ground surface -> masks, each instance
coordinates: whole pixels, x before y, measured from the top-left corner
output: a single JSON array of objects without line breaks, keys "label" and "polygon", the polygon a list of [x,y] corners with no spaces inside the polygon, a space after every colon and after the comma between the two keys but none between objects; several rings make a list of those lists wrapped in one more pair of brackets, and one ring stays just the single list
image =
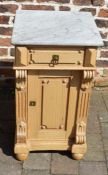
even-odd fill
[{"label": "ground surface", "polygon": [[87,135],[88,151],[84,158],[80,161],[76,161],[71,159],[70,153],[66,152],[37,152],[39,153],[34,152],[29,154],[29,158],[25,162],[17,161],[14,156],[13,151],[14,136],[15,122],[14,94],[5,89],[5,90],[0,91],[0,175],[108,175],[108,91],[98,91],[94,90],[92,94],[91,101],[89,109],[88,124],[87,131]]}]

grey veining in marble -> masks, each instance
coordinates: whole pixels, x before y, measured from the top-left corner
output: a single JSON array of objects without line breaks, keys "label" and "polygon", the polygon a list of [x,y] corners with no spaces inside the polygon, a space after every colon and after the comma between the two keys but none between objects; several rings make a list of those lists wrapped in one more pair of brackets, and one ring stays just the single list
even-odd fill
[{"label": "grey veining in marble", "polygon": [[87,12],[73,12],[53,11],[45,11],[23,10],[19,10],[18,12],[17,10],[15,21],[12,39],[12,43],[15,45],[55,45],[60,46],[58,45],[65,46],[102,46],[103,44],[102,40],[91,13]]}]

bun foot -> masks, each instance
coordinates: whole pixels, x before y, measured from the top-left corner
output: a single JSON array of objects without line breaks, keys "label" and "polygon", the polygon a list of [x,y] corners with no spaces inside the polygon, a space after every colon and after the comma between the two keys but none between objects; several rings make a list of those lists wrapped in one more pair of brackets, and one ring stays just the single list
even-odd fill
[{"label": "bun foot", "polygon": [[23,153],[25,154],[16,154],[16,158],[21,161],[23,161],[27,159],[28,155],[29,154]]},{"label": "bun foot", "polygon": [[72,153],[72,157],[76,160],[81,160],[83,158],[84,154],[76,153]]}]

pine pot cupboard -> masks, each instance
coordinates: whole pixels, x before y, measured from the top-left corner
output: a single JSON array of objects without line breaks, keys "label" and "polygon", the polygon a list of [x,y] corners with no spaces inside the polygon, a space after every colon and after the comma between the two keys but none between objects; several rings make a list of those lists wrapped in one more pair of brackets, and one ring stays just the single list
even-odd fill
[{"label": "pine pot cupboard", "polygon": [[16,130],[14,151],[18,160],[25,160],[28,156],[29,151],[46,150],[70,150],[74,159],[80,160],[87,151],[86,135],[87,115],[92,83],[95,73],[96,65],[97,47],[103,45],[103,43],[95,23],[91,14],[87,12],[62,12],[23,10],[18,10],[16,15],[13,33],[12,42],[15,46],[15,60],[14,67],[16,74]]}]

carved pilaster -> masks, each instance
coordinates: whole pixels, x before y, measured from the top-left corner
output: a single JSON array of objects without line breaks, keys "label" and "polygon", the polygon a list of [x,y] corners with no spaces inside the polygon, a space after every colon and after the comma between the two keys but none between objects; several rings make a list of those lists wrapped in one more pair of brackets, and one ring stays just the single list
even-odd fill
[{"label": "carved pilaster", "polygon": [[87,117],[88,107],[90,96],[91,87],[92,83],[92,78],[93,80],[94,74],[95,72],[92,70],[84,70],[83,73],[82,77],[82,81],[79,93],[78,106],[77,114],[76,125],[76,129],[75,142],[72,146],[71,153],[72,151],[72,155],[74,159],[79,160],[82,158],[85,153],[87,149],[86,138],[86,129]]},{"label": "carved pilaster", "polygon": [[17,124],[16,129],[16,143],[26,143],[27,131],[27,71],[25,70],[16,70],[16,121],[17,119],[16,124]]},{"label": "carved pilaster", "polygon": [[92,80],[94,76],[94,72],[95,73],[93,70],[84,70],[82,80],[82,82],[79,94],[78,109],[77,114],[76,129],[76,144],[85,144],[86,142],[86,128],[87,118],[88,106],[90,95]]}]

